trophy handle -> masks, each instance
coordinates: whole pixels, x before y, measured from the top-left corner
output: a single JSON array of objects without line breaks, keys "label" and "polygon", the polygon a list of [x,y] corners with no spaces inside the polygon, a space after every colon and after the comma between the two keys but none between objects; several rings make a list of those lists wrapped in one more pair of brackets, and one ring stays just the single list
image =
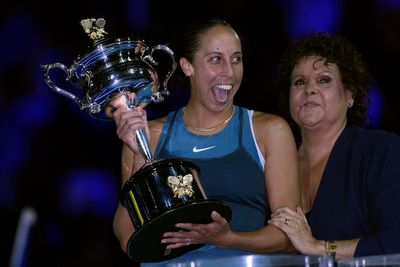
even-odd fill
[{"label": "trophy handle", "polygon": [[157,92],[153,92],[153,94],[151,98],[152,101],[156,103],[163,101],[164,99],[163,95],[169,95],[169,90],[168,92],[167,85],[168,81],[174,72],[177,66],[177,62],[176,61],[174,52],[167,46],[165,45],[157,45],[153,47],[152,47],[149,53],[145,55],[146,54],[143,54],[142,60],[149,64],[152,68],[154,70],[153,66],[154,66],[158,65],[158,61],[157,63],[153,58],[153,53],[156,51],[160,50],[164,52],[170,56],[171,58],[172,63],[170,68],[163,79],[160,82]]},{"label": "trophy handle", "polygon": [[[152,93],[151,100],[156,103],[164,100],[163,94],[168,95],[169,93],[167,86],[168,81],[177,67],[177,61],[176,63],[174,52],[170,48],[165,45],[158,45],[151,48],[150,52],[146,53],[149,50],[146,50],[142,55],[142,60],[148,64],[152,71],[156,72],[157,71],[153,68],[159,64],[153,58],[153,52],[160,50],[168,54],[171,58],[172,63],[170,68],[163,79],[160,82],[156,92]],[[144,128],[136,130],[135,134],[138,146],[141,153],[144,158],[146,163],[152,162],[153,158],[150,148],[147,135]],[[133,104],[129,104],[129,99],[127,99],[129,109],[130,108],[134,108]]]},{"label": "trophy handle", "polygon": [[44,75],[44,79],[47,85],[57,93],[58,93],[64,96],[73,100],[74,101],[79,105],[81,105],[81,101],[77,96],[72,93],[65,90],[55,84],[51,79],[49,75],[49,71],[53,68],[57,68],[63,70],[67,75],[66,81],[67,80],[69,80],[71,76],[70,71],[64,64],[60,63],[52,63],[54,64],[41,65],[42,70],[43,68]]}]

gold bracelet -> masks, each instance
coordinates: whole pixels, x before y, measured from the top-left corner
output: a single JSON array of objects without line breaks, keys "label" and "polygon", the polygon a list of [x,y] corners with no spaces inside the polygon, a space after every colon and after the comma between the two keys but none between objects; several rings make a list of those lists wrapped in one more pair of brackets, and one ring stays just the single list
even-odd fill
[{"label": "gold bracelet", "polygon": [[330,240],[328,240],[324,242],[325,254],[329,256],[332,256],[334,259],[336,254],[337,245],[334,241]]}]

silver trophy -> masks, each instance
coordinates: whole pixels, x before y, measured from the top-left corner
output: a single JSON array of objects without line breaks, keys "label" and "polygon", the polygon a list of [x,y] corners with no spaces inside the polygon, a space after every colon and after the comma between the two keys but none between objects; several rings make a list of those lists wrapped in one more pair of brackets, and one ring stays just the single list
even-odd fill
[{"label": "silver trophy", "polygon": [[[139,105],[143,106],[151,102],[160,102],[164,100],[164,95],[168,95],[167,83],[177,66],[173,52],[167,45],[158,45],[150,48],[141,40],[122,39],[118,38],[110,41],[104,28],[105,20],[101,18],[97,19],[81,19],[81,24],[87,34],[93,41],[93,46],[88,53],[77,57],[69,68],[61,63],[42,65],[44,73],[44,79],[48,86],[56,92],[76,102],[82,110],[87,111],[93,118],[108,120],[109,118],[106,113],[106,107],[113,96],[124,91],[134,92],[136,96],[134,103],[128,104],[132,108]],[[171,67],[160,83],[158,77],[159,63],[153,59],[153,54],[159,51],[166,53],[171,59]],[[50,72],[54,68],[65,72],[67,81],[74,87],[80,89],[80,94],[73,93],[73,88],[63,89],[50,79]],[[136,134],[140,148],[146,160],[151,160],[150,150],[144,130],[138,130]]]},{"label": "silver trophy", "polygon": [[[150,48],[141,40],[121,39],[110,40],[104,28],[105,19],[82,19],[81,24],[87,34],[93,41],[93,45],[89,52],[76,58],[69,68],[61,63],[42,65],[44,79],[48,86],[56,92],[76,102],[80,108],[96,119],[105,120],[110,120],[107,110],[111,109],[109,103],[113,97],[122,92],[134,92],[136,96],[132,103],[127,97],[127,107],[132,108],[162,101],[165,95],[170,95],[166,85],[177,65],[173,51],[165,45],[158,45]],[[198,166],[189,161],[177,158],[171,159],[153,159],[149,146],[145,130],[141,128],[135,132],[140,151],[145,160],[145,164],[124,184],[121,193],[120,201],[127,209],[136,230],[129,240],[127,249],[128,255],[131,259],[142,262],[160,261],[175,257],[202,245],[192,245],[177,249],[169,250],[160,241],[164,232],[175,230],[175,223],[180,222],[207,223],[211,221],[210,215],[213,210],[217,211],[229,221],[232,215],[229,206],[221,201],[207,199],[200,182],[200,170]],[[66,80],[74,88],[80,91],[79,95],[72,93],[72,89],[68,90],[56,85],[50,77],[50,71],[59,69],[66,73]],[[165,53],[172,63],[169,68],[164,66],[163,79],[160,81],[160,64],[152,57],[156,52]]]}]

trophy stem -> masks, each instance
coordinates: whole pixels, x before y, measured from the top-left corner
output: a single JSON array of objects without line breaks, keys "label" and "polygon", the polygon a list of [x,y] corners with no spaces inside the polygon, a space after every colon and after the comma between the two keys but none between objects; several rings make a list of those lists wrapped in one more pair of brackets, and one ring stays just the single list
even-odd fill
[{"label": "trophy stem", "polygon": [[146,164],[147,163],[153,160],[152,154],[150,149],[148,140],[147,135],[144,128],[140,129],[136,130],[135,134],[139,149],[141,154],[145,160]]},{"label": "trophy stem", "polygon": [[[153,159],[149,144],[148,137],[144,128],[143,128],[136,130],[135,135],[139,150],[141,154],[145,160],[145,163],[151,162]],[[127,93],[124,94],[124,95],[126,103],[128,109],[136,109],[134,100],[130,99]]]}]

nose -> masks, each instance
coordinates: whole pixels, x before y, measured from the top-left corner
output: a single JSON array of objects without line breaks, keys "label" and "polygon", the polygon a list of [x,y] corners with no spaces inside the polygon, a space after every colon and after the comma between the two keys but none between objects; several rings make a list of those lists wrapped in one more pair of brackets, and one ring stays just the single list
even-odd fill
[{"label": "nose", "polygon": [[316,85],[310,82],[311,83],[307,83],[305,87],[305,93],[308,95],[313,95],[318,93],[318,89]]},{"label": "nose", "polygon": [[222,73],[227,76],[233,76],[233,72],[234,73],[232,64],[229,62],[227,61],[223,64],[222,69]]}]

